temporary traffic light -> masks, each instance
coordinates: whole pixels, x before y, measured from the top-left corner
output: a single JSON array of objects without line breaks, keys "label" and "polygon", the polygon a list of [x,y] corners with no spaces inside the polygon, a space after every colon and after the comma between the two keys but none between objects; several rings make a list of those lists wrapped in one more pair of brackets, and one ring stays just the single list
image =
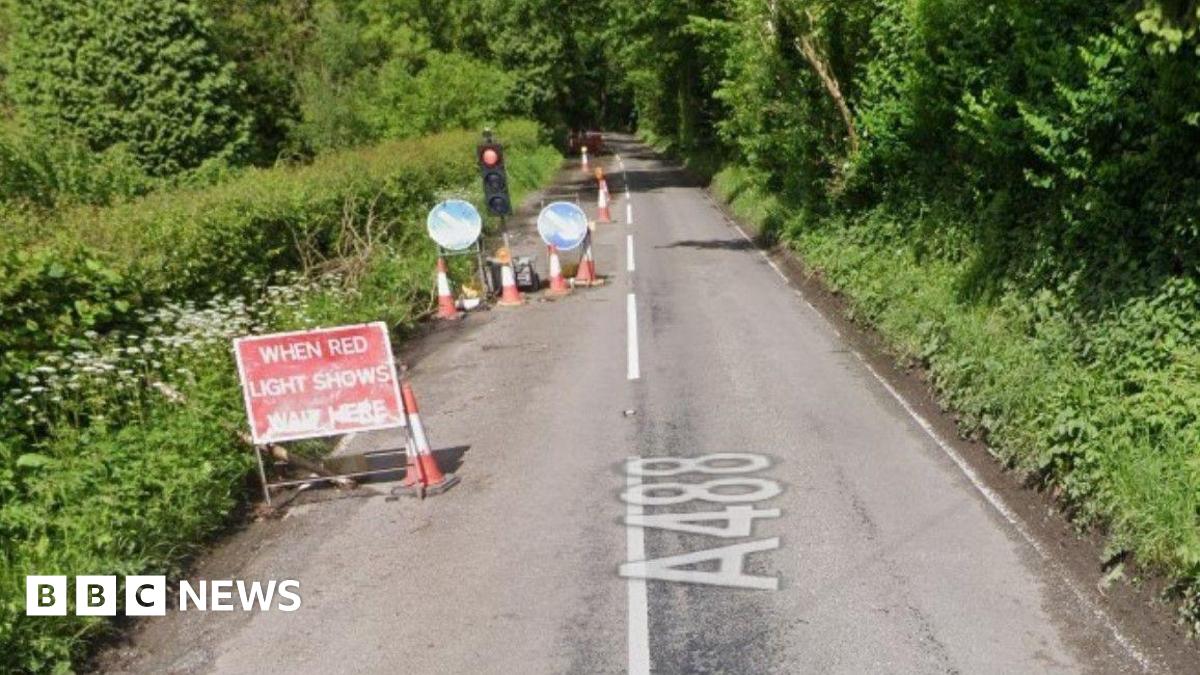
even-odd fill
[{"label": "temporary traffic light", "polygon": [[505,216],[512,213],[502,146],[488,139],[477,147],[477,156],[483,182],[485,200],[488,210],[495,215]]}]

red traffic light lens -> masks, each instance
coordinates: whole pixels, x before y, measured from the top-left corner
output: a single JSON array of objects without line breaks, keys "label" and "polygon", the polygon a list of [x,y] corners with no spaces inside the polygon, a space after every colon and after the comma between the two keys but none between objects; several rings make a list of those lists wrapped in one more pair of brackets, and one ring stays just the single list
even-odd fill
[{"label": "red traffic light lens", "polygon": [[481,159],[484,165],[490,167],[496,166],[500,160],[500,155],[494,148],[486,148],[481,155]]}]

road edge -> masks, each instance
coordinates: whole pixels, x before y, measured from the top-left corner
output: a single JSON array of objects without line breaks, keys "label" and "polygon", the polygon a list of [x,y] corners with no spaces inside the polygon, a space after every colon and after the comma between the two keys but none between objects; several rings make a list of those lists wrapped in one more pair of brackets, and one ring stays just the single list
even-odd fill
[{"label": "road edge", "polygon": [[[852,319],[849,297],[830,288],[819,271],[810,267],[797,252],[783,244],[764,242],[756,228],[741,220],[724,200],[703,180],[705,196],[730,227],[752,246],[807,306],[844,340],[866,369],[955,465],[995,511],[1046,563],[1050,572],[1059,577],[1075,600],[1106,628],[1114,645],[1142,666],[1143,672],[1194,672],[1200,657],[1200,644],[1186,635],[1176,619],[1175,603],[1163,602],[1161,595],[1170,583],[1163,576],[1137,568],[1126,573],[1139,582],[1120,581],[1107,586],[1103,532],[1079,533],[1049,492],[1034,489],[992,453],[986,442],[967,436],[958,424],[958,415],[952,408],[942,407],[927,372],[919,366],[901,364],[895,351],[874,327]],[[638,138],[643,146],[688,173],[687,167]]]}]

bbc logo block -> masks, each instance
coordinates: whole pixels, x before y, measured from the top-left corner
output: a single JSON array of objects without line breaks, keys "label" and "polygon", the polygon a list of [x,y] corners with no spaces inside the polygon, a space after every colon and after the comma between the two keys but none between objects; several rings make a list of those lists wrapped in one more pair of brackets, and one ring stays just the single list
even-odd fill
[{"label": "bbc logo block", "polygon": [[[124,592],[120,594],[118,577],[111,575],[76,575],[73,586],[66,575],[28,575],[26,579],[26,614],[30,616],[66,616],[70,611],[79,616],[115,616],[119,613],[129,616],[162,616],[166,614],[168,602],[166,576],[134,575],[124,577]],[[179,581],[178,596],[178,611],[269,611],[274,608],[286,612],[295,611],[301,607],[300,584],[297,580],[269,580],[265,582],[236,580],[200,580],[196,582]]]},{"label": "bbc logo block", "polygon": [[[80,616],[114,616],[118,614],[118,577],[111,575],[81,575],[74,578],[74,614]],[[26,614],[30,616],[67,616],[69,599],[68,577],[60,575],[31,575],[26,577]],[[131,616],[161,616],[167,614],[166,576],[144,575],[125,576],[124,613]]]}]

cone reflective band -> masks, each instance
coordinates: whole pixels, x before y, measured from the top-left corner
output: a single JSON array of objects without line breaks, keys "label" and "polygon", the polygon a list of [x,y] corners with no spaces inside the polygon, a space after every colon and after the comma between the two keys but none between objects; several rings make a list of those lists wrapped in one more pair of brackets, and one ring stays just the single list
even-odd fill
[{"label": "cone reflective band", "polygon": [[579,261],[577,273],[575,279],[576,285],[592,286],[601,284],[596,274],[594,258],[592,253],[591,238],[590,234],[584,239],[584,247]]},{"label": "cone reflective band", "polygon": [[604,181],[601,181],[601,188],[598,193],[597,218],[597,222],[604,223],[611,223],[612,221],[609,206],[608,193]]},{"label": "cone reflective band", "polygon": [[555,246],[551,245],[548,248],[550,282],[548,292],[551,295],[564,295],[570,292],[570,288],[566,280],[563,276],[560,260]]},{"label": "cone reflective band", "polygon": [[510,260],[501,265],[502,290],[502,294],[498,304],[502,306],[518,306],[524,304],[524,298],[516,286],[515,273]]},{"label": "cone reflective band", "polygon": [[450,320],[459,318],[460,316],[453,296],[450,287],[446,269],[446,264],[444,258],[438,257],[437,264],[438,318]]}]

